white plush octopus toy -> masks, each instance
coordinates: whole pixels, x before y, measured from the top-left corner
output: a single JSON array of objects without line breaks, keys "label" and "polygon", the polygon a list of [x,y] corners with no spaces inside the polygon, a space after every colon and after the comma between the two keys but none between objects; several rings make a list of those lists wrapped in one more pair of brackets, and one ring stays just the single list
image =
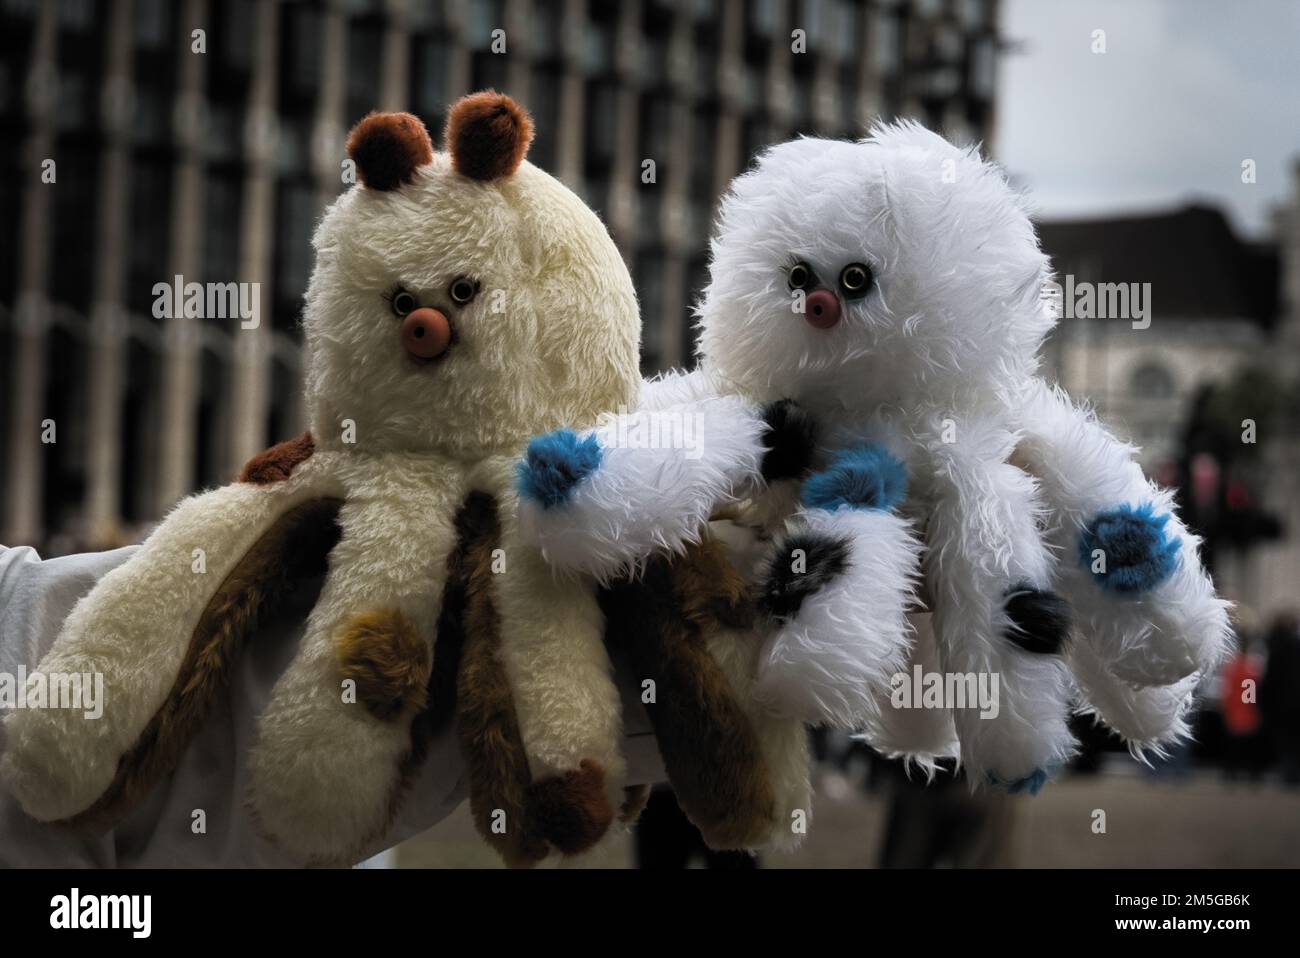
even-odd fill
[{"label": "white plush octopus toy", "polygon": [[[972,783],[1035,793],[1076,749],[1068,723],[1072,711],[1095,715],[1123,737],[1137,758],[1159,753],[1189,734],[1187,716],[1198,680],[1220,660],[1231,638],[1228,610],[1198,558],[1199,541],[1176,516],[1170,492],[1147,481],[1130,447],[1038,374],[1038,350],[1058,318],[1045,286],[1053,277],[1023,202],[998,168],[913,122],[878,126],[859,142],[804,138],[768,149],[725,195],[712,248],[710,281],[699,307],[699,368],[648,384],[639,407],[583,433],[561,431],[532,441],[522,476],[565,477],[546,497],[523,496],[521,525],[555,567],[608,577],[638,566],[652,552],[681,550],[722,512],[769,541],[757,574],[762,609],[754,696],[772,713],[861,731],[876,747],[931,767],[940,756],[958,756]],[[997,676],[998,707],[899,708],[895,692],[915,667],[958,679]],[[805,457],[776,480],[755,468],[773,428],[796,436],[804,419],[816,430]],[[628,443],[628,435],[674,435],[654,421],[684,423],[693,445]],[[933,630],[916,631],[909,614],[922,607],[932,613]]]}]

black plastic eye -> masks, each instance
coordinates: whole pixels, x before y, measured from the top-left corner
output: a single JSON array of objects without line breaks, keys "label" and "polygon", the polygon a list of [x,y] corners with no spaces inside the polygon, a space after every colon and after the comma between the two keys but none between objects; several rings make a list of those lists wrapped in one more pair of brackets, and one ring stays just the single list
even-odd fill
[{"label": "black plastic eye", "polygon": [[418,302],[414,296],[405,290],[398,290],[393,296],[391,300],[392,311],[399,317],[404,317],[414,310],[418,308]]},{"label": "black plastic eye", "polygon": [[788,281],[790,289],[803,289],[807,287],[812,283],[814,276],[812,269],[805,263],[801,261],[796,263],[790,270],[788,274]]},{"label": "black plastic eye", "polygon": [[455,304],[462,306],[468,303],[476,296],[479,289],[478,283],[466,277],[457,277],[450,285],[448,293]]},{"label": "black plastic eye", "polygon": [[868,293],[874,281],[870,267],[864,264],[853,263],[844,267],[841,273],[839,282],[841,290],[845,297],[850,299],[862,297]]}]

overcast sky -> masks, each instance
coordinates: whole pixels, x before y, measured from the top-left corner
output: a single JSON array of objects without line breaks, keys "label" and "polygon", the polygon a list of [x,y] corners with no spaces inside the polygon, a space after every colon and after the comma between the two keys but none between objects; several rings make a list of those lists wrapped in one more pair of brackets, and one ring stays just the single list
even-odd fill
[{"label": "overcast sky", "polygon": [[[1294,165],[1300,158],[1300,0],[1004,0],[1002,25],[1005,38],[1021,45],[1002,59],[996,150],[1013,177],[1028,187],[1044,218],[1093,216],[1126,210],[1168,209],[1194,199],[1226,207],[1234,224],[1246,234],[1258,237],[1268,226],[1268,208],[1295,190]],[[1256,160],[1256,184],[1241,183],[1242,161]],[[1093,31],[1105,30],[1106,53],[1092,53]]]}]

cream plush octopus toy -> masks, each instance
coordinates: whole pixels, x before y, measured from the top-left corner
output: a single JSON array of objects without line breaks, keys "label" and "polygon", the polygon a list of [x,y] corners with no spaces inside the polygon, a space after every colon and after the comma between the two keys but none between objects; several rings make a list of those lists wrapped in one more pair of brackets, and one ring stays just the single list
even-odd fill
[{"label": "cream plush octopus toy", "polygon": [[[739,670],[725,636],[704,652],[697,632],[745,615],[745,587],[721,555],[704,547],[662,566],[659,593],[628,584],[616,594],[599,594],[592,581],[557,576],[517,534],[516,467],[528,437],[550,428],[593,425],[601,413],[639,402],[639,317],[631,278],[602,223],[572,192],[526,160],[532,119],[508,97],[488,91],[465,98],[450,109],[444,152],[435,152],[421,121],[407,114],[372,113],[353,129],[347,146],[361,181],[329,207],[315,234],[316,263],[306,298],[305,343],[310,433],[257,456],[236,483],[183,500],[126,563],[107,575],[75,607],[39,671],[104,674],[106,705],[98,722],[70,710],[19,710],[8,719],[2,779],[30,816],[95,829],[116,821],[168,775],[225,684],[239,649],[298,576],[329,567],[298,652],[260,716],[248,800],[266,836],[305,862],[347,863],[382,841],[434,737],[454,730],[465,762],[477,828],[511,866],[590,849],[616,819],[639,811],[625,792],[621,702],[606,645],[627,646],[617,633],[637,630],[635,652],[661,679],[654,725],[665,763],[688,812],[719,847],[754,847],[780,827],[757,730],[726,678]],[[793,753],[803,754],[801,738],[786,735]]]},{"label": "cream plush octopus toy", "polygon": [[[259,721],[249,800],[262,829],[276,843],[310,863],[348,861],[386,832],[431,737],[454,721],[463,740],[479,826],[512,864],[543,857],[551,844],[587,843],[622,799],[620,702],[609,675],[596,596],[581,583],[557,581],[533,550],[518,545],[513,514],[514,469],[522,442],[540,426],[586,421],[637,396],[639,319],[631,281],[601,222],[569,190],[524,159],[533,132],[529,116],[508,98],[488,92],[461,100],[449,113],[446,152],[435,152],[422,122],[409,114],[371,113],[351,132],[347,148],[360,180],[327,210],[314,235],[316,259],[303,314],[309,434],[254,459],[238,482],[182,501],[127,563],[110,573],[75,607],[40,671],[103,672],[108,706],[98,723],[58,709],[17,712],[9,719],[2,777],[28,813],[41,820],[93,825],[116,819],[168,773],[221,688],[240,645],[301,566],[328,563],[327,576],[300,647]],[[485,825],[495,811],[506,831],[497,836]]]},{"label": "cream plush octopus toy", "polygon": [[[567,458],[570,487],[546,501],[524,497],[520,524],[555,566],[608,576],[695,541],[720,506],[772,542],[761,587],[769,622],[758,630],[754,696],[774,714],[861,730],[872,744],[932,766],[936,756],[959,755],[972,782],[1035,792],[1075,749],[1067,721],[1072,709],[1098,714],[1141,758],[1187,736],[1186,716],[1198,678],[1218,663],[1231,636],[1226,608],[1198,559],[1198,542],[1174,513],[1171,494],[1146,480],[1127,446],[1037,373],[1039,347],[1057,319],[1043,292],[1051,273],[1023,203],[997,168],[912,122],[877,127],[858,143],[805,138],[769,149],[724,197],[700,317],[699,367],[650,385],[640,410],[588,433],[541,437],[531,444],[526,470],[554,471]],[[819,428],[814,470],[800,482],[763,483],[753,464],[763,409],[791,399]],[[904,710],[892,707],[897,678],[918,664],[927,671],[999,678],[998,716],[981,719],[981,709]],[[698,417],[704,434],[728,436],[688,458],[675,449],[622,449],[616,439],[647,416]],[[934,641],[915,642],[906,613],[920,595],[933,613]],[[745,399],[739,415],[721,397]]]}]

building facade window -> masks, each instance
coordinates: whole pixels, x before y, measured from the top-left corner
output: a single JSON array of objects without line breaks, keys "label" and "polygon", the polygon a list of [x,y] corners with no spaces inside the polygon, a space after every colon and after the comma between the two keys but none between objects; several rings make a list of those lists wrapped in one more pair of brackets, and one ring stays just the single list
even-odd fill
[{"label": "building facade window", "polygon": [[1175,385],[1172,373],[1162,364],[1152,361],[1146,361],[1139,365],[1132,374],[1130,381],[1132,394],[1139,399],[1164,399],[1172,397],[1175,392]]}]

